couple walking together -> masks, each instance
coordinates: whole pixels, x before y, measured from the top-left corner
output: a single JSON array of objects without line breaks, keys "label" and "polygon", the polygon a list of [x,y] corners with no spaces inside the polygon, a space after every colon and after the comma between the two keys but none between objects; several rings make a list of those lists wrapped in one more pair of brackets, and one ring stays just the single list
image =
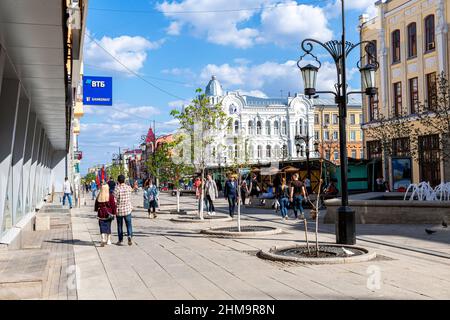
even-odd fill
[{"label": "couple walking together", "polygon": [[127,231],[128,245],[132,245],[132,215],[131,194],[132,190],[131,187],[125,184],[125,177],[119,174],[118,181],[119,184],[115,187],[114,192],[110,192],[109,185],[105,183],[101,185],[100,191],[96,199],[94,209],[97,213],[102,241],[100,246],[111,245],[111,224],[115,217],[117,217],[118,240],[117,245],[123,245],[123,222],[125,221]]}]

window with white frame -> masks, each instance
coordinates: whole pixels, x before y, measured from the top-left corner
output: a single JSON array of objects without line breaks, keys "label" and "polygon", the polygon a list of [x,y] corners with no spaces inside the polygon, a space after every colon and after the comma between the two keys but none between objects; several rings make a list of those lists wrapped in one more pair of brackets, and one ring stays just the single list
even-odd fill
[{"label": "window with white frame", "polygon": [[257,147],[257,156],[258,158],[262,158],[262,147],[263,146],[259,145]]},{"label": "window with white frame", "polygon": [[278,121],[275,121],[274,124],[274,133],[275,135],[279,135],[279,125]]},{"label": "window with white frame", "polygon": [[257,126],[256,131],[257,135],[261,135],[262,133],[262,126],[261,121],[257,121]]},{"label": "window with white frame", "polygon": [[283,135],[287,135],[287,122],[284,120],[282,123],[282,133]]},{"label": "window with white frame", "polygon": [[269,120],[267,120],[265,124],[266,135],[271,135],[271,124]]},{"label": "window with white frame", "polygon": [[248,123],[248,131],[249,135],[253,135],[254,134],[253,125],[253,121],[250,120]]},{"label": "window with white frame", "polygon": [[271,146],[269,145],[267,145],[266,148],[266,157],[270,159],[272,156],[271,150]]},{"label": "window with white frame", "polygon": [[355,141],[356,139],[356,132],[354,131],[350,131],[350,141]]}]

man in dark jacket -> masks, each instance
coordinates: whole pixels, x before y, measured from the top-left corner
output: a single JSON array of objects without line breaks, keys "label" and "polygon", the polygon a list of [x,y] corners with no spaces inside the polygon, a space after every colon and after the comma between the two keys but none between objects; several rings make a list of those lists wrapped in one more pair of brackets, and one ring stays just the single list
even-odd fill
[{"label": "man in dark jacket", "polygon": [[227,199],[228,199],[229,209],[229,214],[233,219],[237,198],[238,200],[238,193],[237,188],[238,190],[237,182],[234,176],[230,174],[228,177],[228,179],[225,184],[224,190],[224,194]]}]

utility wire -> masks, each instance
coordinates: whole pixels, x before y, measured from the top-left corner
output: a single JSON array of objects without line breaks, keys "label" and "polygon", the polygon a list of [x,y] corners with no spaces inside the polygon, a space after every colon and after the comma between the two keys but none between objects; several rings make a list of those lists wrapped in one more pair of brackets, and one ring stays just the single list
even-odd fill
[{"label": "utility wire", "polygon": [[[187,86],[193,87],[192,84],[171,79],[156,77],[155,76],[143,75],[144,78],[150,78],[156,80],[169,82],[182,85]],[[117,71],[119,70],[110,69],[112,68],[100,67],[95,65],[84,63],[84,65],[95,69],[113,72]]]},{"label": "utility wire", "polygon": [[183,98],[164,89],[154,84],[143,77],[134,71],[129,68],[124,64],[116,57],[112,54],[106,49],[102,46],[91,36],[87,33],[85,33],[86,36],[91,39],[92,43],[93,42],[110,56],[127,70],[132,74],[154,88],[168,95],[181,100],[188,100],[184,98]]},{"label": "utility wire", "polygon": [[133,13],[156,14],[165,14],[169,15],[178,14],[192,14],[215,13],[226,13],[235,12],[250,11],[270,9],[283,8],[296,7],[303,4],[313,4],[326,2],[330,2],[330,0],[311,0],[310,2],[302,1],[304,2],[293,4],[281,4],[266,6],[262,6],[250,8],[223,9],[213,10],[201,10],[179,11],[160,11],[155,9],[149,10],[125,10],[119,9],[97,8],[89,8],[89,10],[96,11],[114,12],[121,13]]}]

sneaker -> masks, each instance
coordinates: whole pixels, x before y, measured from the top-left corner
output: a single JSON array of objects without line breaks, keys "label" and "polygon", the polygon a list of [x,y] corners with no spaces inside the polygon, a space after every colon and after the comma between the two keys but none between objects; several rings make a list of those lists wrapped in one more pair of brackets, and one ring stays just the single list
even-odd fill
[{"label": "sneaker", "polygon": [[305,217],[303,213],[302,213],[299,218],[301,220],[305,220]]},{"label": "sneaker", "polygon": [[207,215],[210,216],[213,214],[211,212],[207,212]]},{"label": "sneaker", "polygon": [[110,239],[107,241],[107,245],[111,245],[112,243]]},{"label": "sneaker", "polygon": [[118,241],[116,244],[116,245],[121,246],[123,245],[123,241]]},{"label": "sneaker", "polygon": [[105,242],[102,241],[101,243],[101,247],[104,247],[105,246]]},{"label": "sneaker", "polygon": [[132,238],[130,237],[128,237],[128,245],[131,246],[132,244]]}]

